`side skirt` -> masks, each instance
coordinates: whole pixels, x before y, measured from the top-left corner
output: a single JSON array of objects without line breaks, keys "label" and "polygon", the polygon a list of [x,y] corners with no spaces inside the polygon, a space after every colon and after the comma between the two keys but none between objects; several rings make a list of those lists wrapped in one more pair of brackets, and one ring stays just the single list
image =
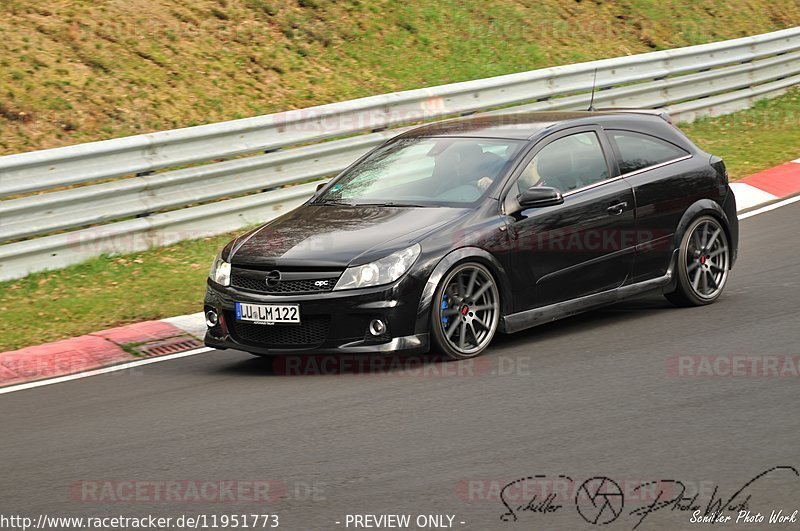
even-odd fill
[{"label": "side skirt", "polygon": [[652,291],[663,290],[672,284],[677,256],[677,249],[664,276],[652,279],[567,301],[561,302],[546,306],[523,311],[501,317],[500,331],[507,333],[515,332],[608,305]]}]

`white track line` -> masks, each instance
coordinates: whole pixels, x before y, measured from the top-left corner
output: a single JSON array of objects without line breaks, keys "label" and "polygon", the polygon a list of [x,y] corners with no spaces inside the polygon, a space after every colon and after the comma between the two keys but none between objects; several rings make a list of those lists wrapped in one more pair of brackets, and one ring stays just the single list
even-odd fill
[{"label": "white track line", "polygon": [[47,379],[41,380],[0,388],[0,394],[4,394],[49,385],[115,372],[149,364],[181,358],[216,350],[209,347],[202,347],[197,349],[163,356],[133,361],[111,366],[88,371]]},{"label": "white track line", "polygon": [[[0,388],[0,395],[18,391],[51,385],[123,370],[145,365],[176,359],[209,352],[216,349],[201,347],[190,351],[152,358],[143,359],[112,366],[79,373]],[[798,195],[737,216],[740,221],[756,215],[768,212],[787,205],[800,201],[800,195]]]},{"label": "white track line", "polygon": [[783,206],[784,206],[800,201],[800,195],[796,195],[787,199],[773,203],[749,212],[739,215],[738,218],[739,220],[743,220],[753,216],[771,211]]}]

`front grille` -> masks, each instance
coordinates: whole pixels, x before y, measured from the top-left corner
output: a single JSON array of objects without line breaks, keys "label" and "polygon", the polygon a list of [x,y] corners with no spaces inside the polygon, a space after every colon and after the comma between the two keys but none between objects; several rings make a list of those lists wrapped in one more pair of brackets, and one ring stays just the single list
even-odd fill
[{"label": "front grille", "polygon": [[317,316],[303,317],[300,325],[277,324],[273,325],[262,325],[236,321],[234,316],[230,314],[229,321],[234,339],[238,339],[242,343],[265,347],[313,348],[323,343],[328,337],[330,321],[330,316]]},{"label": "front grille", "polygon": [[274,286],[267,286],[265,273],[258,276],[247,276],[234,273],[231,278],[231,285],[237,288],[261,293],[282,295],[295,294],[323,293],[332,291],[339,277],[331,277],[304,279],[283,279]]}]

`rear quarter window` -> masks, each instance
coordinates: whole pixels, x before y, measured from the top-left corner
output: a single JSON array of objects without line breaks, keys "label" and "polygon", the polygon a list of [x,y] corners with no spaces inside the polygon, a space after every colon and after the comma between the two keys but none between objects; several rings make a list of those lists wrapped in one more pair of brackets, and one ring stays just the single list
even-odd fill
[{"label": "rear quarter window", "polygon": [[650,135],[630,131],[610,130],[608,133],[612,141],[616,146],[619,156],[620,171],[623,175],[629,173],[681,158],[690,155],[687,151],[669,142]]}]

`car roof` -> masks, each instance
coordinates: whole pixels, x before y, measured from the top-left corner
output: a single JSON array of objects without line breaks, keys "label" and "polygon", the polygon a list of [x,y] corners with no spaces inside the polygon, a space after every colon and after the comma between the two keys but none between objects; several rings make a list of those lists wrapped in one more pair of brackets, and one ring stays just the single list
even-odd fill
[{"label": "car roof", "polygon": [[624,121],[629,122],[646,121],[652,123],[653,119],[660,119],[658,114],[651,111],[625,110],[609,110],[605,111],[578,111],[514,113],[471,116],[453,119],[420,126],[402,134],[398,138],[431,137],[446,137],[450,136],[512,139],[529,140],[543,131],[558,126],[572,126]]}]

